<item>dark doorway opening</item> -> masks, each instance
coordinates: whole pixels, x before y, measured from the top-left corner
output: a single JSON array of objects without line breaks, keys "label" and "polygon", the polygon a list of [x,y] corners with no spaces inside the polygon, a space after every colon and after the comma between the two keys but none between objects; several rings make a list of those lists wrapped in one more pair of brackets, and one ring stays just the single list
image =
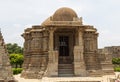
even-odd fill
[{"label": "dark doorway opening", "polygon": [[59,36],[59,56],[69,56],[69,37],[67,36]]}]

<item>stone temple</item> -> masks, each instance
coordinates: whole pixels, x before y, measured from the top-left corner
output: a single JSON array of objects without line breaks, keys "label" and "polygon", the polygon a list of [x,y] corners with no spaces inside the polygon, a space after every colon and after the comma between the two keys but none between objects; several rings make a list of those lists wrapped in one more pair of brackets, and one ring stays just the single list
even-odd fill
[{"label": "stone temple", "polygon": [[14,79],[13,75],[12,70],[9,59],[8,54],[4,41],[1,31],[0,32],[0,82],[16,82],[18,81]]},{"label": "stone temple", "polygon": [[93,27],[95,26],[89,25],[84,25],[81,17],[79,18],[75,11],[69,8],[64,7],[55,11],[55,13],[51,16],[46,19],[41,25],[35,25],[30,28],[25,29],[25,31],[22,35],[25,40],[24,45],[24,57],[25,57],[23,66],[24,70],[21,75],[21,77],[28,78],[33,78],[52,77],[93,77],[107,75],[111,75],[114,73],[113,68],[113,66],[111,62],[110,56],[104,55],[99,55],[98,50],[98,40],[97,42],[98,36],[97,29]]}]

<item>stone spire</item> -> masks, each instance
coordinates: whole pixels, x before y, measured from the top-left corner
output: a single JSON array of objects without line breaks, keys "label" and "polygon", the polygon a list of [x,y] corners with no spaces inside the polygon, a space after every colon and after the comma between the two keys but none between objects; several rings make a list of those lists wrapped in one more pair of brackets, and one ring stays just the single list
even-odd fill
[{"label": "stone spire", "polygon": [[15,82],[14,78],[13,77],[12,71],[9,59],[8,54],[4,41],[1,31],[0,29],[0,82]]},{"label": "stone spire", "polygon": [[3,35],[2,37],[1,28],[0,31],[0,46],[3,46],[4,42]]}]

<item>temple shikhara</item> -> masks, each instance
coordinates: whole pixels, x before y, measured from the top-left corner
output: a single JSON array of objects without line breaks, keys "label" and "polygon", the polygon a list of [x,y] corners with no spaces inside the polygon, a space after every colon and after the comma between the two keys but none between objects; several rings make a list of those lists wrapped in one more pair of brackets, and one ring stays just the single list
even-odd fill
[{"label": "temple shikhara", "polygon": [[33,78],[52,77],[94,77],[106,75],[110,75],[114,74],[113,66],[111,60],[111,56],[108,54],[102,55],[98,53],[98,34],[97,30],[94,26],[90,25],[84,25],[82,21],[82,17],[78,17],[78,16],[75,11],[69,8],[64,7],[55,11],[55,13],[51,16],[46,19],[41,25],[35,25],[30,28],[25,29],[25,31],[22,35],[25,41],[24,44],[24,62],[23,67],[24,69],[21,75],[21,77],[28,78]]},{"label": "temple shikhara", "polygon": [[10,63],[9,57],[6,46],[5,45],[4,39],[2,35],[1,30],[0,31],[0,82],[16,82],[18,81],[14,79],[11,66]]}]

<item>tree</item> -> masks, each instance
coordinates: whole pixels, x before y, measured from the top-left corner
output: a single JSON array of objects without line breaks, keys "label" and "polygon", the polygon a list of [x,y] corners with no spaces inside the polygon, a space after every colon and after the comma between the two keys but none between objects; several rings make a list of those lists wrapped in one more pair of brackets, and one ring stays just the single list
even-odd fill
[{"label": "tree", "polygon": [[23,59],[23,55],[19,54],[10,54],[10,61],[11,65],[15,65],[15,68],[18,68],[18,64],[19,65],[21,69],[23,62],[24,57]]},{"label": "tree", "polygon": [[23,61],[23,48],[21,46],[17,46],[19,45],[15,43],[13,44],[10,43],[6,44],[7,49],[9,54],[10,54],[10,62],[13,67],[15,66],[15,68],[19,67],[17,66],[22,67]]},{"label": "tree", "polygon": [[12,53],[17,54],[23,54],[23,48],[19,46],[17,45],[19,44],[13,43],[15,44],[8,43],[7,45],[6,43],[7,49],[9,54],[14,54]]}]

